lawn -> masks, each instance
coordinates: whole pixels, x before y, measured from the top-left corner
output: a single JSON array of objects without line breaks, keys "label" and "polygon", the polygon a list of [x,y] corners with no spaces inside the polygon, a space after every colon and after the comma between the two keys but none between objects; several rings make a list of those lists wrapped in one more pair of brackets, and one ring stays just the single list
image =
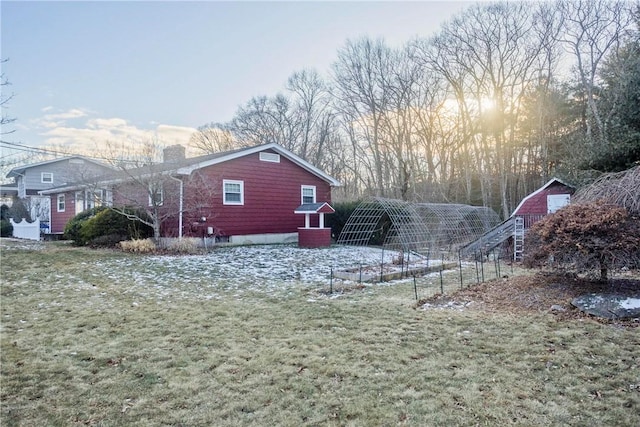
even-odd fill
[{"label": "lawn", "polygon": [[1,240],[1,425],[170,425],[193,426],[284,425],[354,425],[509,425],[640,426],[640,329],[598,322],[588,318],[559,318],[548,312],[485,310],[481,308],[417,309],[412,279],[396,283],[358,285],[336,294],[328,293],[328,268],[362,262],[368,252],[349,259],[341,249],[301,250],[291,247],[228,248],[193,256],[137,256],[111,251],[82,249],[59,243],[33,244]]}]

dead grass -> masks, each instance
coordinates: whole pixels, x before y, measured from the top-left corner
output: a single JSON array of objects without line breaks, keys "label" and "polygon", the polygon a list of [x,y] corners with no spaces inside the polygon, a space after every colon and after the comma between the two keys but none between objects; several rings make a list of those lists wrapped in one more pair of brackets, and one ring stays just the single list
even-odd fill
[{"label": "dead grass", "polygon": [[640,339],[636,329],[598,323],[587,318],[559,318],[542,309],[498,309],[505,305],[479,301],[482,290],[510,282],[497,281],[463,291],[478,304],[473,310],[416,310],[410,284],[368,286],[332,297],[304,287],[283,297],[254,292],[239,299],[234,291],[220,291],[221,298],[208,301],[175,298],[161,301],[130,292],[128,286],[100,275],[100,262],[106,258],[127,259],[133,269],[139,256],[47,244],[43,250],[18,249],[2,252],[1,325],[1,425],[222,425],[356,425],[601,425],[634,426],[640,425]]},{"label": "dead grass", "polygon": [[612,320],[595,318],[576,309],[571,303],[574,298],[590,293],[616,293],[624,295],[635,296],[640,293],[640,279],[637,274],[627,273],[605,283],[571,274],[539,273],[532,275],[492,280],[448,294],[437,294],[418,302],[417,307],[425,303],[437,307],[455,304],[486,312],[521,314],[526,313],[551,313],[559,320],[591,320],[626,327],[640,327],[639,319],[622,319]]}]

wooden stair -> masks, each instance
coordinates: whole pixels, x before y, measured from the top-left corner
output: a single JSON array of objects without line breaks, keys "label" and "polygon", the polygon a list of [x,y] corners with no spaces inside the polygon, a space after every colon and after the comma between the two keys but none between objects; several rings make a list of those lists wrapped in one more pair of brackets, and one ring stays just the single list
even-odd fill
[{"label": "wooden stair", "polygon": [[511,217],[510,218],[485,233],[474,241],[460,248],[460,256],[465,258],[467,257],[476,256],[481,253],[486,254],[504,242],[509,238],[515,236],[517,218],[521,220],[523,218]]}]

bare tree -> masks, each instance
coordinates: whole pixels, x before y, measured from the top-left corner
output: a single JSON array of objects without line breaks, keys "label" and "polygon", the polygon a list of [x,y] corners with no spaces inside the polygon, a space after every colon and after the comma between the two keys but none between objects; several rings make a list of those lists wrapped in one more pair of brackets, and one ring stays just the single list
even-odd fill
[{"label": "bare tree", "polygon": [[343,125],[350,141],[352,153],[355,163],[352,168],[354,174],[365,191],[382,196],[387,194],[384,157],[386,148],[382,135],[384,116],[387,111],[390,92],[385,80],[393,72],[391,49],[381,40],[372,40],[365,38],[355,41],[347,41],[346,45],[338,51],[338,59],[333,65],[333,94],[336,100],[336,106],[342,118]]},{"label": "bare tree", "polygon": [[592,143],[606,143],[606,129],[603,114],[599,109],[597,101],[600,83],[598,79],[599,69],[606,57],[617,52],[624,41],[625,31],[629,28],[633,18],[629,3],[621,0],[559,0],[557,5],[562,31],[558,34],[557,39],[565,48],[575,62],[574,68],[584,95],[585,109],[584,125],[587,142]]},{"label": "bare tree", "polygon": [[474,178],[479,182],[483,205],[491,205],[494,195],[498,195],[503,216],[508,216],[514,202],[513,196],[508,192],[523,166],[517,160],[525,158],[517,152],[517,125],[521,111],[521,102],[531,84],[537,81],[540,73],[540,61],[545,45],[533,19],[531,5],[524,3],[513,4],[497,3],[472,6],[444,26],[437,36],[417,47],[423,63],[446,78],[457,103],[457,110],[460,117],[460,139],[465,142],[459,160],[463,162],[466,176],[468,199],[473,199],[471,188]]},{"label": "bare tree", "polygon": [[243,106],[239,108],[234,117],[227,127],[242,146],[249,146],[270,143],[276,143],[292,151],[296,152],[296,144],[301,129],[298,123],[292,118],[291,100],[283,94],[279,94],[274,97],[259,96],[253,98]]},{"label": "bare tree", "polygon": [[[103,205],[132,220],[136,220],[153,228],[154,241],[159,242],[164,226],[170,223],[183,228],[189,222],[197,221],[203,214],[211,212],[213,197],[220,192],[219,186],[197,172],[187,176],[178,175],[177,170],[184,165],[184,160],[172,160],[162,159],[162,148],[157,141],[145,141],[142,150],[138,149],[135,153],[122,152],[118,155],[113,154],[114,164],[118,169],[116,173],[85,181],[85,189]],[[187,188],[192,190],[187,193]]]},{"label": "bare tree", "polygon": [[210,123],[205,125],[198,127],[197,132],[192,135],[189,142],[189,145],[206,154],[232,150],[241,147],[240,143],[234,136],[227,124],[217,123]]},{"label": "bare tree", "polygon": [[[7,130],[6,126],[14,122],[17,118],[11,117],[7,114],[5,110],[7,109],[9,103],[14,96],[14,93],[7,94],[6,91],[9,85],[11,84],[3,72],[0,76],[0,126],[1,127],[0,134],[3,137],[2,142],[4,142],[4,136],[11,133],[15,132],[15,129],[11,129]],[[3,64],[9,60],[7,59],[0,60],[0,64]]]}]

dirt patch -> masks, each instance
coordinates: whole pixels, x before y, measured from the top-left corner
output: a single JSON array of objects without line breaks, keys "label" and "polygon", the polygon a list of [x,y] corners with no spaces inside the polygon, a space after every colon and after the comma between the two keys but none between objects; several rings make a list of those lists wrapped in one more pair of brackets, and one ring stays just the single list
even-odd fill
[{"label": "dirt patch", "polygon": [[539,273],[535,275],[497,279],[472,286],[448,295],[439,294],[419,302],[417,306],[425,309],[455,307],[463,306],[468,309],[517,314],[548,312],[552,313],[560,320],[566,319],[589,318],[608,323],[622,324],[626,326],[640,326],[640,319],[631,319],[611,321],[606,319],[599,319],[584,313],[574,307],[571,303],[573,299],[582,295],[592,293],[613,293],[632,296],[640,294],[640,278],[614,279],[607,283],[603,283],[571,275]]}]

